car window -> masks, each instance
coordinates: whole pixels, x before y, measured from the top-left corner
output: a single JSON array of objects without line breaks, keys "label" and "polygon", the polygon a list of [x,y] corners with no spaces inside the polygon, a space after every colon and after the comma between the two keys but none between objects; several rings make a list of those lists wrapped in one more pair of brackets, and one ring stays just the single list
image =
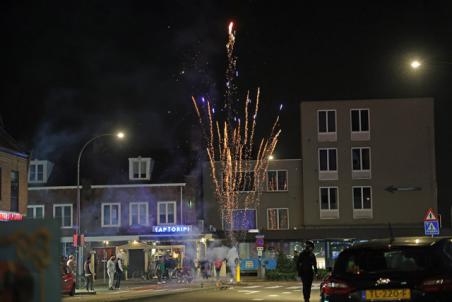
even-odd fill
[{"label": "car window", "polygon": [[338,273],[353,274],[360,274],[384,271],[389,271],[408,272],[424,270],[428,269],[431,265],[431,261],[429,260],[428,249],[417,247],[407,247],[403,248],[381,249],[358,249],[345,251],[340,255],[335,267],[335,271]]}]

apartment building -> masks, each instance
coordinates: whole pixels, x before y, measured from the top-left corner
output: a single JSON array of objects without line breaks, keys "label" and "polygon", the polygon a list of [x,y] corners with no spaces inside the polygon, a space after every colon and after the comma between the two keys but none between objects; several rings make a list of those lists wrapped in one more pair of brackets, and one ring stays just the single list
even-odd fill
[{"label": "apartment building", "polygon": [[437,210],[437,192],[435,154],[434,108],[433,99],[429,98],[405,99],[351,100],[306,102],[301,102],[301,139],[303,166],[303,215],[306,230],[310,232],[313,238],[345,238],[366,239],[396,235],[424,235],[423,220],[426,210],[430,208]]}]

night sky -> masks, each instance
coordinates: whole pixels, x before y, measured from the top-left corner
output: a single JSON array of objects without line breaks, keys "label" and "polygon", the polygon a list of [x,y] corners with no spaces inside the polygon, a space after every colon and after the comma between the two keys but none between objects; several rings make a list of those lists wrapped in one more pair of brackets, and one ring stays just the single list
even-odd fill
[{"label": "night sky", "polygon": [[[31,150],[34,158],[61,159],[73,163],[82,144],[94,135],[121,127],[129,133],[128,145],[140,146],[151,158],[168,157],[186,173],[196,165],[196,160],[201,158],[199,129],[190,96],[206,96],[219,105],[223,100],[225,81],[227,26],[230,21],[236,22],[236,53],[238,57],[239,95],[261,86],[262,104],[259,126],[263,133],[268,130],[280,104],[284,105],[281,120],[282,136],[275,155],[279,158],[300,158],[299,103],[304,100],[430,96],[436,98],[437,159],[440,183],[447,184],[447,172],[451,170],[452,133],[450,123],[452,66],[443,62],[452,62],[452,6],[449,1],[364,1],[356,2],[336,1],[334,5],[327,1],[160,1],[94,1],[23,1],[7,0],[1,2],[2,64],[1,114],[6,129],[27,150]],[[425,68],[414,73],[407,66],[413,56],[423,60]]]}]

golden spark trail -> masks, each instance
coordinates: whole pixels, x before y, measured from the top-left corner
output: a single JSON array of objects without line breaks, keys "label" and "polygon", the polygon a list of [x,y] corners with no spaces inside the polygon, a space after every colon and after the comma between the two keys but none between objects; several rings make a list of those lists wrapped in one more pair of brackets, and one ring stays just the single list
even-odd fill
[{"label": "golden spark trail", "polygon": [[[226,229],[232,242],[239,238],[234,227],[249,226],[246,214],[235,216],[235,211],[242,209],[249,209],[256,210],[259,203],[260,195],[264,188],[269,162],[269,157],[275,150],[281,130],[279,128],[279,115],[275,120],[271,128],[270,136],[261,139],[258,148],[254,148],[258,114],[260,109],[260,88],[257,89],[254,105],[248,90],[243,108],[236,108],[236,87],[233,80],[238,76],[236,69],[236,58],[234,54],[235,34],[234,25],[231,21],[228,28],[228,41],[226,45],[228,63],[226,73],[226,89],[223,109],[215,113],[211,102],[207,100],[207,106],[199,107],[195,97],[191,98],[207,144],[207,152],[212,181],[215,188],[216,199],[219,205],[225,228],[227,224],[232,229]],[[235,221],[236,218],[244,221]],[[206,110],[204,114],[200,109]]]}]

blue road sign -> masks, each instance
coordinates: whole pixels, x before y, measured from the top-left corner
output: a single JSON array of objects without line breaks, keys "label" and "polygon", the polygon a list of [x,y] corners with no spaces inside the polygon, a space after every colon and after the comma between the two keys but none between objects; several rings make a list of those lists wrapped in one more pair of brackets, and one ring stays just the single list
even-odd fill
[{"label": "blue road sign", "polygon": [[438,220],[431,220],[427,221],[424,221],[424,227],[425,235],[428,236],[439,235],[439,224]]}]

